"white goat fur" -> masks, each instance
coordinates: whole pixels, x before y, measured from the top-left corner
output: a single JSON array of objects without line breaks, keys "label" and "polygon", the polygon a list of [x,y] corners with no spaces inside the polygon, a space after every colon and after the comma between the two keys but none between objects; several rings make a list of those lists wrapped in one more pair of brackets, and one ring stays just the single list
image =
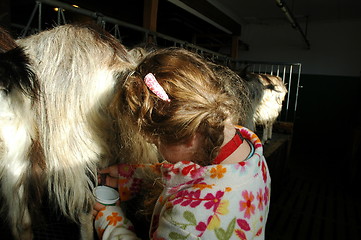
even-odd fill
[{"label": "white goat fur", "polygon": [[92,190],[97,180],[97,169],[117,162],[148,161],[156,161],[157,157],[153,147],[146,143],[118,114],[116,119],[110,112],[109,106],[117,90],[135,64],[126,50],[116,39],[85,27],[65,25],[16,41],[30,57],[33,70],[38,78],[40,89],[38,100],[32,99],[16,89],[7,95],[0,92],[0,176],[3,194],[6,200],[15,239],[32,239],[31,220],[28,209],[28,195],[27,182],[33,181],[35,175],[43,178],[53,203],[58,205],[63,214],[81,224],[81,238],[88,240],[93,238],[91,212],[94,202]]},{"label": "white goat fur", "polygon": [[260,102],[259,99],[255,99],[256,105],[254,115],[254,121],[255,127],[260,124],[263,128],[263,135],[261,141],[265,143],[272,138],[273,125],[277,119],[281,111],[284,98],[287,93],[287,89],[285,85],[280,77],[268,74],[256,74],[260,83],[262,84],[263,88],[263,94],[259,94],[261,97]]}]

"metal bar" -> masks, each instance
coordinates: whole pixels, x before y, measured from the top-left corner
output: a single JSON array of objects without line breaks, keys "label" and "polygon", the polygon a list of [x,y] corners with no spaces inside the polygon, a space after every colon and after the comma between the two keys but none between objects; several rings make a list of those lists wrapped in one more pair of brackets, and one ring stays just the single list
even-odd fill
[{"label": "metal bar", "polygon": [[295,116],[296,118],[296,113],[298,102],[299,89],[303,87],[301,86],[300,86],[301,70],[301,65],[299,65],[298,77],[297,82],[296,94],[295,105],[294,110],[295,108]]},{"label": "metal bar", "polygon": [[269,64],[282,65],[301,65],[301,63],[285,62],[276,62],[262,61],[258,61],[242,60],[236,60],[234,61],[239,61],[240,63],[249,64],[267,64],[271,65]]},{"label": "metal bar", "polygon": [[287,97],[286,110],[286,116],[285,118],[287,122],[288,119],[289,106],[290,102],[291,91],[292,79],[292,75],[293,67],[291,64],[289,72],[288,91]]},{"label": "metal bar", "polygon": [[[287,68],[285,64],[283,67],[282,77],[283,81],[286,81],[286,76]],[[285,121],[287,121],[288,109],[288,103],[286,99],[286,108]],[[289,84],[290,79],[289,79],[287,84]],[[287,94],[290,95],[290,93]]]},{"label": "metal bar", "polygon": [[61,16],[64,24],[67,24],[65,16],[63,9],[61,12]]},{"label": "metal bar", "polygon": [[303,38],[307,46],[307,49],[310,49],[310,44],[309,40],[308,40],[306,35],[300,26],[298,22],[295,18],[292,13],[289,9],[287,5],[281,0],[276,0],[277,5],[283,12],[286,16],[286,17],[291,24],[291,26],[299,31]]},{"label": "metal bar", "polygon": [[42,4],[39,4],[38,20],[38,31],[40,32],[42,28],[41,24],[42,16]]},{"label": "metal bar", "polygon": [[114,28],[114,35],[117,39],[121,41],[121,36],[119,28],[120,27],[116,24]]},{"label": "metal bar", "polygon": [[286,67],[286,65],[283,65],[283,67],[281,71],[282,75],[282,79],[285,79]]},{"label": "metal bar", "polygon": [[[280,72],[280,65],[277,65],[277,72],[276,76],[279,76]],[[284,79],[283,78],[283,80],[284,80]]]},{"label": "metal bar", "polygon": [[21,37],[25,37],[30,27],[31,22],[32,22],[36,12],[38,10],[39,6],[41,3],[37,1],[35,6],[33,10],[29,20],[26,26],[22,32]]},{"label": "metal bar", "polygon": [[57,19],[57,24],[59,25],[63,24],[61,22],[62,20],[65,25],[66,23],[66,18],[65,20],[64,10],[62,8],[58,8]]},{"label": "metal bar", "polygon": [[61,8],[58,8],[57,17],[57,24],[60,25],[61,25],[61,17],[60,12]]}]

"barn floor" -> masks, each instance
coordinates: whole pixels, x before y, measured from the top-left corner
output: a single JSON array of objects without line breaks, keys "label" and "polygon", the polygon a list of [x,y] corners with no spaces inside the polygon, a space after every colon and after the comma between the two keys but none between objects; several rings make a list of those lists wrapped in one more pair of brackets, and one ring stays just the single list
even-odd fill
[{"label": "barn floor", "polygon": [[308,177],[304,175],[292,174],[285,179],[281,194],[278,195],[277,198],[271,199],[271,206],[266,231],[266,240],[342,240],[350,239],[351,240],[361,239],[361,207],[355,193],[353,195],[346,189],[331,182],[327,182],[323,179]]},{"label": "barn floor", "polygon": [[[359,199],[357,197],[359,185],[352,186],[341,181],[339,176],[327,171],[328,168],[317,167],[314,160],[318,158],[305,149],[299,148],[291,148],[291,139],[288,134],[276,134],[269,145],[264,145],[266,158],[268,163],[272,180],[271,201],[271,205],[266,228],[266,240],[352,240],[361,239],[361,207]],[[279,145],[276,149],[273,145]],[[325,158],[324,163],[327,164]]]},{"label": "barn floor", "polygon": [[[349,191],[349,189],[332,180],[332,176],[323,175],[313,170],[312,164],[301,164],[307,152],[290,152],[291,148],[291,138],[290,134],[275,134],[271,143],[265,145],[265,153],[270,170],[272,179],[272,188],[271,205],[266,230],[266,240],[330,240],[361,239],[361,206],[356,196],[356,191]],[[43,223],[35,225],[35,240],[68,240],[79,239],[79,232],[77,226],[69,222],[62,217],[54,214],[49,214]],[[0,221],[1,239],[11,239],[9,231],[5,224]]]}]

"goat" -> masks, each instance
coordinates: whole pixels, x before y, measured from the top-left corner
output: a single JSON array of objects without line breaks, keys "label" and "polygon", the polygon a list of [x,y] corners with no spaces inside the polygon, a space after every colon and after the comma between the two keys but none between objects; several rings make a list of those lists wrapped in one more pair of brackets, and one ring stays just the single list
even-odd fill
[{"label": "goat", "polygon": [[[268,74],[255,74],[260,84],[263,89],[261,94],[257,95],[262,97],[260,98],[255,98],[254,103],[255,109],[253,117],[254,123],[254,130],[256,130],[256,126],[259,125],[263,127],[262,143],[268,143],[266,142],[272,139],[273,125],[277,119],[282,109],[282,105],[285,97],[288,91],[285,85],[280,77]],[[259,86],[256,87],[259,88]],[[259,90],[256,91],[259,92]]]},{"label": "goat", "polygon": [[[158,156],[153,146],[145,142],[136,130],[119,114],[113,112],[110,106],[116,93],[135,64],[125,47],[115,38],[108,33],[86,26],[62,25],[16,41],[19,47],[15,53],[22,57],[23,65],[9,70],[11,79],[1,76],[0,83],[0,174],[2,193],[5,200],[14,239],[28,240],[33,238],[31,226],[31,216],[29,207],[37,192],[40,197],[43,190],[48,192],[50,203],[56,205],[64,216],[80,224],[80,239],[93,239],[93,226],[91,213],[94,202],[92,191],[97,183],[97,169],[117,163],[156,161]],[[25,70],[28,74],[24,80],[16,75]],[[1,63],[2,67],[9,68]]]}]

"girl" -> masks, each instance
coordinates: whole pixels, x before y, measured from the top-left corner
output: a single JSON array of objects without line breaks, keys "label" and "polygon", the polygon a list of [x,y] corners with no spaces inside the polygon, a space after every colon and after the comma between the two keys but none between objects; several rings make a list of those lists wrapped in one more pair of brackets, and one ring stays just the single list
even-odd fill
[{"label": "girl", "polygon": [[[157,50],[149,54],[128,77],[113,106],[114,113],[128,115],[131,121],[136,124],[141,134],[150,142],[155,144],[164,161],[153,167],[159,171],[162,178],[162,191],[152,211],[152,218],[149,233],[149,239],[264,239],[265,227],[269,208],[270,190],[270,178],[260,141],[256,135],[247,129],[235,124],[243,124],[249,108],[248,94],[241,80],[228,69],[217,67],[194,53],[183,49],[171,48]],[[95,224],[99,236],[105,239],[130,239],[137,236],[129,230],[133,228],[120,208],[96,205],[95,210],[96,219]],[[134,193],[135,185],[138,181],[140,165],[136,166],[118,165],[104,169],[99,173],[105,173],[118,178],[118,187],[122,201],[128,200]],[[237,91],[241,96],[235,97]]]}]

